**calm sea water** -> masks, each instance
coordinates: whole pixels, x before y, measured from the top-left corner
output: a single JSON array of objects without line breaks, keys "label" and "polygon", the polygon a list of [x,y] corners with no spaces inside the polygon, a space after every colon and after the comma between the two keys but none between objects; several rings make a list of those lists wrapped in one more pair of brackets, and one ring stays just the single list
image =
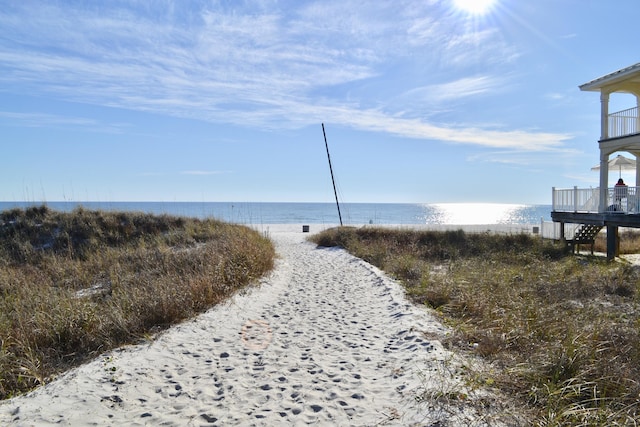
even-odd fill
[{"label": "calm sea water", "polygon": [[[70,211],[81,205],[85,208],[114,211],[136,211],[157,214],[166,214],[202,218],[214,217],[230,222],[245,224],[335,224],[339,223],[338,211],[335,203],[281,203],[235,202],[45,202],[47,206],[55,210]],[[458,224],[462,225],[483,224],[539,224],[541,220],[550,221],[551,205],[531,205],[484,203],[407,204],[385,203],[343,203],[340,208],[344,224]],[[0,211],[18,207],[21,208],[44,204],[40,202],[0,202]]]}]

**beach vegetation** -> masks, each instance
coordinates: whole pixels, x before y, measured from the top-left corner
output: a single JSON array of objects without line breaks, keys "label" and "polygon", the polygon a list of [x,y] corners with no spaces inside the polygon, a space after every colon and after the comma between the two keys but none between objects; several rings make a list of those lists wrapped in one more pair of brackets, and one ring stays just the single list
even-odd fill
[{"label": "beach vegetation", "polygon": [[204,220],[142,213],[92,211],[80,207],[69,213],[53,211],[45,206],[0,211],[0,398],[7,398],[45,383],[55,375],[117,346],[147,339],[160,330],[197,314],[224,300],[273,268],[275,254],[274,247],[267,237],[246,227],[209,219]]},{"label": "beach vegetation", "polygon": [[[640,421],[640,268],[622,260],[608,262],[604,256],[574,255],[564,245],[542,240],[537,236],[526,234],[466,233],[461,230],[447,231],[424,231],[368,227],[358,228],[340,227],[312,236],[313,241],[322,246],[339,246],[380,268],[402,283],[409,298],[430,308],[453,332],[440,338],[448,348],[485,361],[491,368],[491,375],[476,374],[475,378],[486,378],[478,385],[489,386],[517,399],[531,416],[531,425],[546,426],[591,425],[596,426],[637,425]],[[623,235],[621,251],[640,253],[640,241],[637,232]],[[595,247],[606,247],[606,242],[600,240]]]}]

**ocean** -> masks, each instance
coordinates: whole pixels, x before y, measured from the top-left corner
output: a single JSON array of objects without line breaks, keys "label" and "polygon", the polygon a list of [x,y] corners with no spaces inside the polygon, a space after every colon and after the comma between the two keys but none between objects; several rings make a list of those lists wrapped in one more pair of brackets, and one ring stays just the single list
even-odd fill
[{"label": "ocean", "polygon": [[[259,225],[264,224],[339,224],[338,210],[335,203],[281,203],[259,202],[67,202],[0,202],[0,211],[44,204],[52,209],[69,212],[80,206],[92,210],[123,211],[134,211],[157,214],[165,214],[201,218],[215,218],[234,223]],[[446,224],[459,225],[492,224],[538,224],[542,221],[550,221],[551,205],[535,205],[488,203],[440,203],[432,204],[410,203],[342,203],[340,207],[343,225],[380,224]]]}]

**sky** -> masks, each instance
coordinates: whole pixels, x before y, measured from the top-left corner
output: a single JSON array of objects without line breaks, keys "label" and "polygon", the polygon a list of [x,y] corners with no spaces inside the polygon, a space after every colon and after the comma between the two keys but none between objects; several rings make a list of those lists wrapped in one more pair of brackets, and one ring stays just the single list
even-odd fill
[{"label": "sky", "polygon": [[[83,1],[7,0],[0,11],[0,201],[154,201],[333,202],[334,196],[322,127],[324,125],[340,202],[452,203],[465,202],[551,204],[552,187],[598,187],[599,174],[590,168],[599,163],[600,102],[598,93],[579,91],[579,85],[640,61],[636,26],[640,3],[636,0],[452,0],[311,0],[135,0]],[[611,112],[635,106],[635,98],[614,93]]]}]

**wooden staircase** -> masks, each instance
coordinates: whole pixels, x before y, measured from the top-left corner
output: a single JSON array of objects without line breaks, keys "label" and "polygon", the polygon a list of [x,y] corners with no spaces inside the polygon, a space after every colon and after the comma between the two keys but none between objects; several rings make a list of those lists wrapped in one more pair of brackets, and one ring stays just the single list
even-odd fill
[{"label": "wooden staircase", "polygon": [[579,251],[579,245],[584,244],[591,244],[591,254],[593,255],[594,251],[594,247],[595,239],[597,235],[603,227],[603,226],[588,224],[582,224],[576,230],[573,239],[567,241],[568,246],[570,246],[573,253],[575,253],[576,248],[578,245],[578,253]]}]

